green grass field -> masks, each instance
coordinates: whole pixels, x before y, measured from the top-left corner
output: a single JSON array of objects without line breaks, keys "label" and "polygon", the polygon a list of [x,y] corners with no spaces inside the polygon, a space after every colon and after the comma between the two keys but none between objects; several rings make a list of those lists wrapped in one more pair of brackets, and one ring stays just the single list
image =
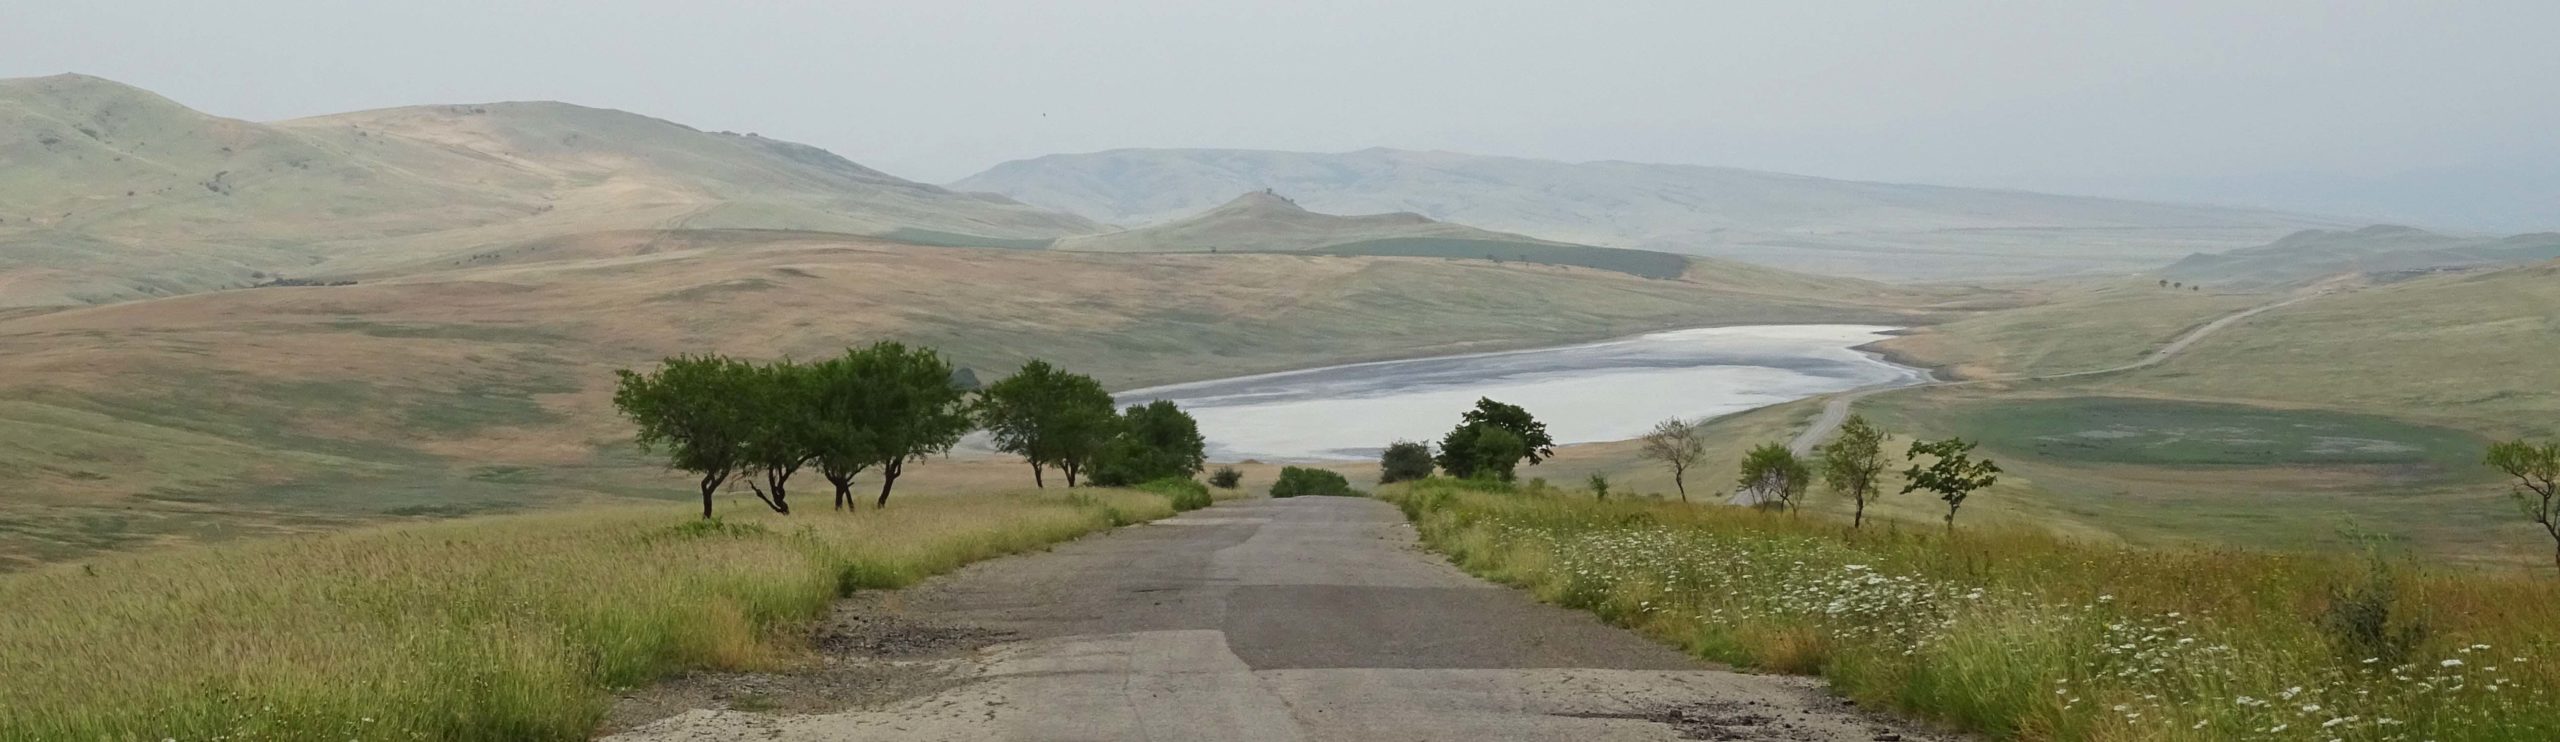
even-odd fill
[{"label": "green grass field", "polygon": [[1982,401],[1953,411],[1945,425],[1991,450],[2027,454],[2057,461],[2185,467],[2216,466],[2356,466],[2422,469],[2438,478],[2453,475],[2457,469],[2470,480],[2486,442],[2473,434],[2406,423],[2388,417],[2321,410],[2286,410],[2235,405],[2132,398],[2072,397],[2013,401]]},{"label": "green grass field", "polygon": [[684,506],[624,507],[464,519],[99,558],[1,577],[0,680],[0,739],[586,739],[602,717],[614,691],[687,669],[773,669],[803,661],[807,642],[796,630],[848,590],[902,586],[971,561],[1032,549],[1116,525],[1170,515],[1165,496],[1128,490],[1080,490],[1072,494],[989,494],[908,499],[883,510],[779,516],[736,508],[718,522],[693,519]]},{"label": "green grass field", "polygon": [[2560,736],[2560,646],[2545,629],[2560,617],[2560,584],[2539,575],[2430,570],[2393,558],[2376,570],[2355,557],[2277,556],[2224,549],[2145,549],[2058,539],[2040,530],[1964,526],[1953,536],[1885,523],[1857,533],[1833,518],[1581,495],[1498,492],[1437,480],[1385,490],[1412,518],[1426,544],[1476,574],[1530,590],[1546,601],[1586,610],[1710,658],[1773,671],[1820,674],[1851,698],[2001,738],[2064,740],[2525,740]]}]

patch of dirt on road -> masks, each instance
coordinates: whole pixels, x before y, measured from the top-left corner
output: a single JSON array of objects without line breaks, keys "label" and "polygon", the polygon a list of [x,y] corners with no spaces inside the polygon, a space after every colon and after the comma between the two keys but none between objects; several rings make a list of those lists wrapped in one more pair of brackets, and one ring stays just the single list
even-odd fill
[{"label": "patch of dirt on road", "polygon": [[907,616],[894,592],[861,593],[836,603],[829,617],[812,629],[810,656],[789,669],[769,672],[705,672],[684,674],[620,696],[597,733],[601,736],[625,731],[695,709],[726,710],[789,715],[822,714],[881,707],[895,701],[932,694],[970,682],[981,669],[973,657],[977,650],[1013,638],[1010,633],[978,627],[936,623]]},{"label": "patch of dirt on road", "polygon": [[[1829,733],[1793,719],[1810,713],[1802,708],[1792,709],[1756,701],[1737,701],[1642,709],[1631,712],[1603,713],[1567,713],[1558,715],[1577,718],[1626,719],[1647,721],[1671,727],[1684,739],[1717,741],[1790,742],[1836,738],[1836,732]],[[1883,742],[1900,742],[1906,736],[1878,724],[1871,739]]]}]

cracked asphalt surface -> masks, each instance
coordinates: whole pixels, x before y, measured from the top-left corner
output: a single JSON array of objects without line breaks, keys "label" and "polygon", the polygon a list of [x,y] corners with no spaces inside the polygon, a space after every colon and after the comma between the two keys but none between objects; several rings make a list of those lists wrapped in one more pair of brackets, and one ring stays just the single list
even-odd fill
[{"label": "cracked asphalt surface", "polygon": [[985,562],[910,589],[849,600],[818,638],[827,666],[804,674],[690,677],[625,701],[613,740],[1465,740],[1920,740],[1930,735],[1846,704],[1811,679],[1738,673],[1703,663],[1661,644],[1470,576],[1422,549],[1395,508],[1370,499],[1311,497],[1235,502],[1062,545],[1052,551]]}]

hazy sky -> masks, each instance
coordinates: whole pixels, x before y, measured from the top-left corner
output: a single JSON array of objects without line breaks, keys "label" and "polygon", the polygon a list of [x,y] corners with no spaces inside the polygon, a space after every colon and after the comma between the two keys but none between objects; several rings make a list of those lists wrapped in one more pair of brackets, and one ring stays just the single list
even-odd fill
[{"label": "hazy sky", "polygon": [[1193,0],[1066,2],[749,2],[450,0],[410,3],[299,0],[12,2],[0,23],[0,77],[79,71],[137,84],[212,113],[260,120],[407,104],[551,98],[813,143],[906,177],[945,182],[1009,158],[1123,147],[1207,146],[1318,150],[1389,146],[1545,157],[1717,164],[1841,177],[2130,193],[2160,197],[2336,174],[2364,180],[2518,167],[2529,182],[2560,166],[2560,2],[2155,1],[2095,2],[1502,2],[1491,0],[1242,3]]}]

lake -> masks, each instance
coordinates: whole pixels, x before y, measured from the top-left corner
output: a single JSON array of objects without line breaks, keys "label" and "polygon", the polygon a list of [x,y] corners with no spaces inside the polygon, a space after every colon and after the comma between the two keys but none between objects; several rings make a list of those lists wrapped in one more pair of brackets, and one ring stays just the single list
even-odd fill
[{"label": "lake", "polygon": [[1582,345],[1347,365],[1136,389],[1116,395],[1122,404],[1171,399],[1197,417],[1213,459],[1314,460],[1371,458],[1388,443],[1401,439],[1437,441],[1480,396],[1520,405],[1545,422],[1558,444],[1636,438],[1665,417],[1711,417],[1869,385],[1917,383],[1927,378],[1924,371],[1890,363],[1853,348],[1883,338],[1896,328],[1860,325],[1771,325],[1705,328],[1664,332]]}]

